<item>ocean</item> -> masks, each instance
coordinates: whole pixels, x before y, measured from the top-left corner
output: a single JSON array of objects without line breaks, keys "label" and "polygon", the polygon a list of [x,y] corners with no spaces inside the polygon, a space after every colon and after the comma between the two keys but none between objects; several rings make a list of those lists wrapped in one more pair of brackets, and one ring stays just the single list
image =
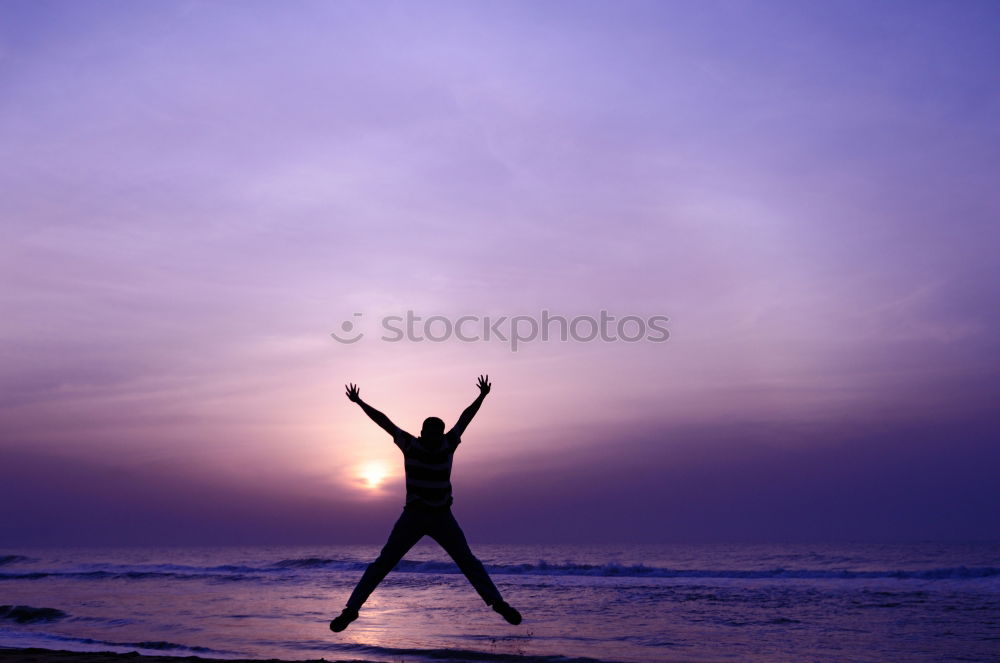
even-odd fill
[{"label": "ocean", "polygon": [[330,633],[327,622],[339,613],[356,580],[381,546],[82,549],[0,549],[0,646],[168,654],[183,656],[384,661],[533,661],[559,663],[590,660],[635,663],[679,661],[830,661],[983,662],[1000,660],[1000,545],[594,545],[580,546],[472,545],[508,601],[525,615],[522,626],[510,626],[484,604],[435,543],[425,540],[416,546],[372,596],[357,621],[341,634]]}]

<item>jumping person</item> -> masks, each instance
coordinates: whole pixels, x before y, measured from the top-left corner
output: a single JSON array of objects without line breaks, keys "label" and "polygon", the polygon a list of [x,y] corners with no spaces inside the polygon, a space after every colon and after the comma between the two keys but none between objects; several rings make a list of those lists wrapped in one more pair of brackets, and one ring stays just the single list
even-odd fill
[{"label": "jumping person", "polygon": [[473,403],[464,410],[455,426],[445,434],[445,423],[437,417],[428,417],[423,423],[420,437],[416,438],[392,423],[387,416],[361,400],[357,386],[352,383],[346,386],[348,398],[359,405],[370,418],[391,436],[404,455],[407,494],[405,506],[378,557],[367,568],[348,600],[345,610],[329,624],[333,632],[341,632],[358,617],[358,611],[375,588],[413,546],[425,535],[429,535],[450,555],[484,601],[511,624],[519,624],[522,620],[520,613],[505,602],[480,561],[472,553],[461,529],[451,511],[452,491],[450,476],[454,451],[460,443],[462,435],[492,388],[487,376],[480,376],[477,383],[480,393]]}]

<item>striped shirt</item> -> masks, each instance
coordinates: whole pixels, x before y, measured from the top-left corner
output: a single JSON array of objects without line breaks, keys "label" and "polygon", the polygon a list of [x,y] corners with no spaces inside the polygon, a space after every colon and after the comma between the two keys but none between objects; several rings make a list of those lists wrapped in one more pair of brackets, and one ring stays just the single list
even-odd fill
[{"label": "striped shirt", "polygon": [[453,502],[450,478],[454,451],[461,442],[459,434],[453,429],[444,435],[443,442],[439,448],[432,448],[422,440],[397,427],[392,439],[404,454],[407,496],[406,505],[433,507],[447,507]]}]

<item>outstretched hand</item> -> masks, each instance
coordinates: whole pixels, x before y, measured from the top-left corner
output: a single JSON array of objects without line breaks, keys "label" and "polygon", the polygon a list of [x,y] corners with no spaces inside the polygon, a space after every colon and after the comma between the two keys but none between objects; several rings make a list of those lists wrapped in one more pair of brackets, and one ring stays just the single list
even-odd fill
[{"label": "outstretched hand", "polygon": [[357,403],[360,399],[358,387],[354,383],[350,383],[344,386],[347,388],[346,394],[350,401]]},{"label": "outstretched hand", "polygon": [[480,395],[483,396],[487,395],[491,389],[491,384],[488,379],[488,375],[485,376],[481,375],[478,379],[477,386],[480,390]]}]

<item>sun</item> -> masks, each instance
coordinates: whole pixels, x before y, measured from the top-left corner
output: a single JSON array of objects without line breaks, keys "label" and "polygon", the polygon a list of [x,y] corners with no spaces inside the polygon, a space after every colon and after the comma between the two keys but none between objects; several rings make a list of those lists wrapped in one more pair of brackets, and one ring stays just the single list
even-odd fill
[{"label": "sun", "polygon": [[387,465],[383,462],[377,461],[372,461],[359,466],[358,475],[362,481],[364,486],[371,490],[377,490],[387,477],[389,473]]}]

